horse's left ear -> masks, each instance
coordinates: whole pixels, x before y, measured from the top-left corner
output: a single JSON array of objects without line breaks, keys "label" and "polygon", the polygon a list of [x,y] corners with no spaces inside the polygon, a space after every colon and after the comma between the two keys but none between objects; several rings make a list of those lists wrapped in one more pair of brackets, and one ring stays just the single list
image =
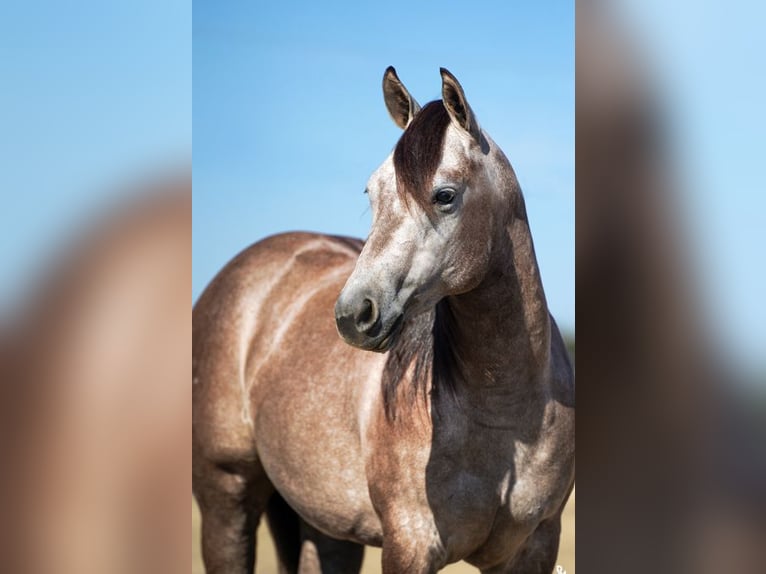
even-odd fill
[{"label": "horse's left ear", "polygon": [[440,68],[440,71],[443,83],[442,88],[442,95],[443,103],[449,114],[454,122],[474,137],[477,142],[482,143],[481,130],[474,114],[467,101],[462,87],[456,78],[446,68]]}]

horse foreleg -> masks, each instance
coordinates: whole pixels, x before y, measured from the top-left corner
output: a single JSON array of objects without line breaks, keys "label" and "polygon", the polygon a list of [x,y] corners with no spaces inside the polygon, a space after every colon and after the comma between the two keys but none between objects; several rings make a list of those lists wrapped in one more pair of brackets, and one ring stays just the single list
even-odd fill
[{"label": "horse foreleg", "polygon": [[255,533],[260,519],[273,489],[265,478],[259,478],[225,470],[212,465],[202,477],[195,480],[194,491],[200,510],[202,521],[202,555],[207,574],[252,574],[254,570],[256,551]]},{"label": "horse foreleg", "polygon": [[558,552],[561,529],[561,520],[560,515],[541,522],[528,538],[520,552],[507,564],[483,570],[481,574],[550,574],[554,572]]},{"label": "horse foreleg", "polygon": [[279,574],[356,574],[360,571],[364,554],[364,546],[356,543],[331,538],[312,527],[302,519],[298,515],[276,491],[268,502],[267,515],[269,527],[276,547],[279,564]]},{"label": "horse foreleg", "polygon": [[276,550],[278,563],[278,574],[297,574],[299,565],[301,552],[301,519],[276,490],[270,499],[266,511],[267,521]]}]

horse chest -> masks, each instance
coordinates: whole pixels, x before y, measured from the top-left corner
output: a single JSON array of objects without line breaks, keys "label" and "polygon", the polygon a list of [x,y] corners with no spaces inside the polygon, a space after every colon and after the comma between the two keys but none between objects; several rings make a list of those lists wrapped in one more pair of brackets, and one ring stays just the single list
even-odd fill
[{"label": "horse chest", "polygon": [[512,532],[537,519],[544,505],[537,495],[522,485],[516,484],[512,466],[499,464],[493,467],[452,469],[450,479],[444,480],[439,488],[434,487],[430,499],[433,503],[431,509],[443,535],[446,545],[452,547],[450,551],[463,556],[495,538],[504,539],[506,548]]},{"label": "horse chest", "polygon": [[[431,514],[442,545],[449,561],[468,558],[479,564],[492,564],[516,552],[530,533],[558,502],[554,499],[559,498],[534,454],[535,449],[526,447],[501,435],[495,436],[491,433],[476,444],[472,434],[463,440],[453,435],[443,442],[437,440],[432,449],[425,470],[425,492],[428,508],[423,510]],[[486,448],[487,444],[493,445],[491,451]]]},{"label": "horse chest", "polygon": [[451,410],[448,402],[441,410],[442,416],[432,418],[432,425],[427,432],[415,432],[414,428],[402,427],[408,432],[391,432],[398,427],[377,426],[376,447],[368,468],[374,505],[381,515],[383,531],[398,532],[405,539],[418,539],[414,546],[428,548],[447,563],[464,559],[482,568],[505,562],[518,552],[529,535],[543,519],[555,512],[566,493],[569,481],[561,478],[568,474],[568,459],[556,446],[560,442],[550,426],[541,425],[532,441],[522,419],[505,421],[503,425],[490,426],[461,410]]}]

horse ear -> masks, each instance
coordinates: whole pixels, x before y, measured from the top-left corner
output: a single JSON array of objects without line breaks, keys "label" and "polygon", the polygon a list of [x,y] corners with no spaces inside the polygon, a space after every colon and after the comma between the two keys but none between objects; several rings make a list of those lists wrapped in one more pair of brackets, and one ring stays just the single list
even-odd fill
[{"label": "horse ear", "polygon": [[383,87],[384,99],[389,113],[394,121],[401,129],[405,129],[413,119],[420,109],[419,103],[412,97],[399,79],[394,68],[390,65],[384,73],[383,82]]},{"label": "horse ear", "polygon": [[481,130],[474,114],[467,101],[462,87],[456,78],[446,68],[440,68],[440,71],[443,83],[442,88],[442,95],[443,103],[453,121],[470,134],[480,143],[482,142]]}]

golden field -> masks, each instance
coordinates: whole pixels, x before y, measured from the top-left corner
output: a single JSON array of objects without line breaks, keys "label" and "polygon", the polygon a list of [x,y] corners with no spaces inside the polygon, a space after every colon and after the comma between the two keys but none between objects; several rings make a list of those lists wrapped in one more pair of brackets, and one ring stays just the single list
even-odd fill
[{"label": "golden field", "polygon": [[[563,516],[562,537],[557,563],[563,566],[568,574],[575,574],[575,494],[573,493],[569,500]],[[258,551],[256,571],[259,574],[276,574],[277,570],[274,551],[268,530],[264,521],[258,531]],[[195,502],[192,506],[192,574],[204,574],[204,569],[201,560],[199,538],[200,518]],[[381,572],[380,561],[380,548],[367,548],[363,567],[362,574],[377,574]],[[450,574],[465,574],[479,572],[466,563],[458,563],[449,566],[441,571]]]}]

